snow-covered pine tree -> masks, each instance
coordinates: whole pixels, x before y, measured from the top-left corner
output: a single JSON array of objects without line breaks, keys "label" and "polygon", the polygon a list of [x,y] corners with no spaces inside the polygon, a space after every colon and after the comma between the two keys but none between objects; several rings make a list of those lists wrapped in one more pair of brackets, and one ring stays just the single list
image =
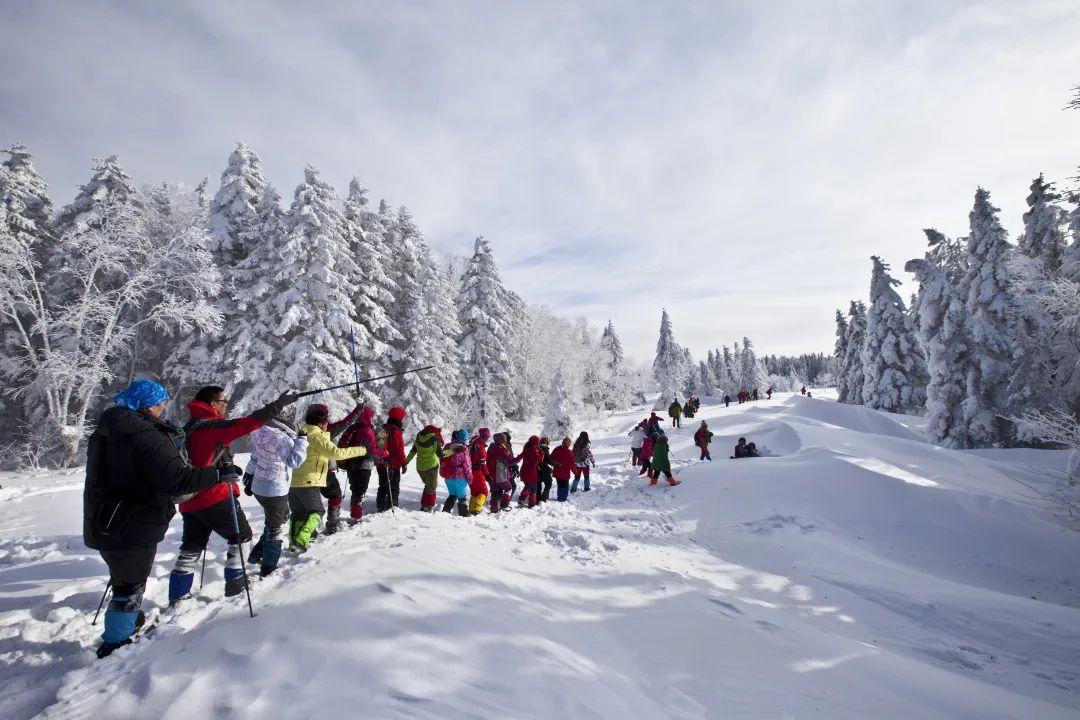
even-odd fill
[{"label": "snow-covered pine tree", "polygon": [[244,258],[258,239],[257,209],[267,184],[262,172],[260,160],[256,153],[242,143],[237,143],[237,147],[229,156],[226,169],[222,172],[220,188],[214,197],[210,207],[209,226],[213,251],[221,268],[232,268]]},{"label": "snow-covered pine tree", "polygon": [[917,301],[917,336],[926,354],[929,374],[929,381],[926,391],[927,438],[933,443],[951,448],[970,447],[963,412],[969,356],[968,344],[964,332],[966,310],[964,301],[944,270],[927,259],[914,259],[905,264],[905,270],[914,274],[920,285]]},{"label": "snow-covered pine tree", "polygon": [[627,375],[626,360],[624,351],[611,319],[603,330],[600,341],[600,350],[604,364],[607,389],[605,400],[605,410],[618,410],[625,409],[630,403],[631,392]]},{"label": "snow-covered pine tree", "polygon": [[1068,214],[1068,231],[1071,241],[1064,254],[1061,270],[1062,276],[1080,283],[1080,194],[1070,195],[1070,200],[1075,206]]},{"label": "snow-covered pine tree", "polygon": [[739,367],[740,368],[739,383],[740,388],[752,393],[757,388],[761,394],[768,388],[768,374],[757,357],[751,341],[747,336],[743,338]]},{"label": "snow-covered pine tree", "polygon": [[928,249],[925,255],[926,260],[945,273],[947,280],[955,286],[959,285],[966,270],[967,251],[966,246],[966,238],[952,239],[932,227],[923,231],[927,238],[928,244]]},{"label": "snow-covered pine tree", "polygon": [[711,396],[715,394],[716,390],[716,381],[712,371],[711,365],[706,361],[699,361],[698,370],[699,379],[698,384],[701,394]]},{"label": "snow-covered pine tree", "polygon": [[556,370],[549,385],[547,410],[542,430],[543,435],[551,439],[553,445],[558,444],[565,437],[570,437],[572,428],[571,411],[572,405],[566,385],[562,368]]},{"label": "snow-covered pine tree", "polygon": [[1050,271],[1057,271],[1061,266],[1066,246],[1066,237],[1062,225],[1063,215],[1062,208],[1057,204],[1061,197],[1054,189],[1053,183],[1046,182],[1041,173],[1032,183],[1027,201],[1029,209],[1023,215],[1024,233],[1017,246],[1019,252],[1031,258],[1039,258]]},{"label": "snow-covered pine tree", "polygon": [[682,350],[674,338],[672,324],[668,313],[665,308],[662,313],[656,352],[652,368],[657,388],[660,394],[655,407],[658,409],[667,407],[673,400],[683,394],[684,386],[683,368],[684,360]]},{"label": "snow-covered pine tree", "polygon": [[723,345],[717,357],[718,367],[718,372],[717,376],[718,384],[722,392],[727,395],[734,395],[737,391],[736,384],[737,375],[735,365],[735,358],[731,349],[727,346]]},{"label": "snow-covered pine tree", "polygon": [[862,360],[862,351],[866,336],[866,305],[860,301],[852,301],[849,308],[848,317],[848,332],[844,365],[846,376],[847,400],[848,404],[862,404],[865,375]]},{"label": "snow-covered pine tree", "polygon": [[616,376],[622,371],[625,361],[625,354],[619,338],[615,330],[612,320],[610,318],[608,323],[605,327],[602,333],[600,343],[600,348],[604,354],[606,366],[611,376]]},{"label": "snow-covered pine tree", "polygon": [[509,396],[510,387],[507,380],[511,370],[511,360],[508,345],[515,335],[510,325],[511,310],[508,294],[502,284],[490,246],[483,236],[476,238],[473,255],[462,278],[457,304],[461,333],[458,344],[463,360],[463,402],[467,420],[471,426],[492,426],[502,421]]},{"label": "snow-covered pine tree", "polygon": [[873,267],[870,288],[870,306],[867,314],[866,335],[861,357],[865,379],[862,397],[863,404],[869,407],[895,413],[908,412],[920,407],[920,398],[924,390],[921,353],[909,325],[906,306],[894,288],[901,284],[888,273],[889,267],[877,256],[872,256]]},{"label": "snow-covered pine tree", "polygon": [[[380,203],[380,220],[388,231],[384,235],[384,243],[393,258],[389,268],[389,275],[396,288],[394,302],[388,313],[390,319],[400,334],[400,338],[392,344],[393,350],[390,360],[394,372],[408,369],[408,359],[413,351],[405,326],[417,316],[422,305],[422,270],[423,237],[409,210],[402,205],[391,220],[386,216],[387,209],[384,203]],[[382,396],[387,404],[401,404],[406,383],[412,379],[407,376],[399,376],[390,380],[383,389]]]},{"label": "snow-covered pine tree", "polygon": [[966,335],[971,342],[972,360],[968,367],[964,416],[970,441],[976,447],[987,447],[1011,440],[1011,424],[1001,416],[1007,405],[1006,391],[1011,370],[1013,344],[1012,340],[1013,324],[1009,314],[1011,286],[1006,262],[1009,250],[1007,235],[997,216],[998,209],[991,205],[988,191],[980,187],[976,193],[974,206],[969,216],[971,234],[968,240],[967,271],[960,289],[967,308]]},{"label": "snow-covered pine tree", "polygon": [[5,220],[11,238],[32,248],[38,258],[44,260],[50,257],[55,236],[51,221],[53,206],[48,193],[48,186],[33,164],[33,157],[24,146],[17,144],[3,151],[8,157],[2,164],[5,174],[3,195],[0,199],[5,207]]},{"label": "snow-covered pine tree", "polygon": [[683,379],[682,382],[683,389],[682,396],[686,397],[699,392],[698,382],[699,378],[696,365],[688,348],[681,348],[682,354],[682,362],[680,368],[680,372]]},{"label": "snow-covered pine tree", "polygon": [[836,372],[838,395],[838,402],[848,403],[848,391],[847,380],[844,363],[847,355],[847,346],[848,324],[841,310],[837,309],[835,314],[836,328],[836,341],[834,351],[834,356],[836,364]]}]

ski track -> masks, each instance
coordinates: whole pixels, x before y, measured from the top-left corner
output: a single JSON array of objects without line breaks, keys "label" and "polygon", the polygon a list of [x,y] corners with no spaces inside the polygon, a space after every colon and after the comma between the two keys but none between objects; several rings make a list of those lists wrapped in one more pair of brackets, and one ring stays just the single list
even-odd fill
[{"label": "ski track", "polygon": [[[738,517],[704,512],[714,502],[722,509],[747,472],[759,483],[770,477],[766,463],[833,462],[898,490],[931,492],[943,477],[906,459],[905,449],[920,443],[908,420],[820,401],[782,404],[779,399],[740,407],[705,406],[702,413],[716,433],[713,464],[698,463],[691,439],[697,419],[673,432],[673,466],[683,485],[651,487],[628,468],[626,433],[645,410],[612,419],[612,437],[593,440],[598,464],[590,492],[570,495],[570,502],[471,518],[419,513],[416,474],[403,477],[402,507],[321,539],[303,556],[287,555],[275,576],[251,583],[257,618],[248,620],[246,598],[220,599],[223,543],[211,540],[205,590],[173,611],[162,607],[179,538],[177,521],[160,548],[143,607],[159,623],[152,634],[100,663],[93,656],[101,628],[89,625],[105,582],[104,564],[73,535],[43,534],[42,511],[64,514],[63,526],[77,531],[82,483],[0,489],[6,507],[26,507],[0,516],[6,536],[0,543],[0,717],[7,718],[246,717],[281,713],[280,698],[309,699],[312,711],[383,717],[801,717],[812,712],[831,717],[942,717],[1080,717],[1080,626],[1071,573],[1059,589],[1040,587],[1054,603],[1013,595],[1011,586],[962,585],[913,551],[905,561],[862,541],[842,515],[749,505]],[[773,457],[727,465],[729,440],[751,433]],[[380,673],[361,681],[368,699],[360,705],[343,703],[350,663]],[[839,431],[856,436],[828,449],[819,440]],[[760,673],[782,667],[786,677],[780,689]],[[984,462],[1004,477],[1018,468],[997,460]],[[882,566],[905,581],[893,587],[881,581]],[[301,652],[304,659],[274,664],[265,658]],[[259,507],[244,500],[255,529],[261,526]],[[539,683],[534,691],[519,691],[522,673]],[[204,663],[248,682],[199,671]],[[312,685],[287,668],[311,668]],[[309,609],[313,615],[289,635],[289,626]],[[293,647],[310,633],[311,651]],[[568,681],[581,688],[563,697]]]}]

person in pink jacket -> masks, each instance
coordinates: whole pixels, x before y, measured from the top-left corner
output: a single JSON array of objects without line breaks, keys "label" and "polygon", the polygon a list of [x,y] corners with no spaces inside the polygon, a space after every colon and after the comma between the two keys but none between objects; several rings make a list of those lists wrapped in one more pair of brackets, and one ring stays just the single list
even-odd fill
[{"label": "person in pink jacket", "polygon": [[651,478],[651,462],[654,445],[654,437],[648,434],[644,439],[639,457],[640,466],[639,475],[643,475],[648,474]]},{"label": "person in pink jacket", "polygon": [[440,465],[440,473],[444,479],[449,495],[442,510],[448,513],[452,511],[456,501],[459,515],[464,516],[470,516],[468,504],[469,486],[473,478],[472,464],[468,446],[468,431],[464,429],[454,430],[451,436],[452,440],[448,447],[450,454],[442,459]]}]

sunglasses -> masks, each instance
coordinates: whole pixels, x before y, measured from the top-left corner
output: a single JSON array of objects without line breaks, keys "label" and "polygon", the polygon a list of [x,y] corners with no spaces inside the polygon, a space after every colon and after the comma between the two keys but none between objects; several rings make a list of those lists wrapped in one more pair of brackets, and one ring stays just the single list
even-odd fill
[{"label": "sunglasses", "polygon": [[226,398],[217,398],[219,399],[212,400],[211,403],[214,404],[212,403],[228,404],[229,400]]}]

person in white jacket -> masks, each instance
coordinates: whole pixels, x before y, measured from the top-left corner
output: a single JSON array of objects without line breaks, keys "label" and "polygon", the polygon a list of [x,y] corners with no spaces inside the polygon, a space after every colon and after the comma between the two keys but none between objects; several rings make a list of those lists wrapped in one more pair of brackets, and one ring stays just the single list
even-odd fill
[{"label": "person in white jacket", "polygon": [[628,434],[631,439],[632,466],[638,466],[640,462],[640,453],[644,441],[645,435],[643,427],[644,423],[640,423]]},{"label": "person in white jacket", "polygon": [[308,439],[302,429],[298,434],[282,422],[276,419],[252,433],[252,454],[246,472],[252,475],[251,491],[264,510],[264,526],[262,536],[249,555],[248,562],[261,565],[260,573],[263,578],[276,570],[283,547],[283,531],[288,521],[290,512],[288,500],[291,479],[290,471],[302,465],[307,455]]}]

